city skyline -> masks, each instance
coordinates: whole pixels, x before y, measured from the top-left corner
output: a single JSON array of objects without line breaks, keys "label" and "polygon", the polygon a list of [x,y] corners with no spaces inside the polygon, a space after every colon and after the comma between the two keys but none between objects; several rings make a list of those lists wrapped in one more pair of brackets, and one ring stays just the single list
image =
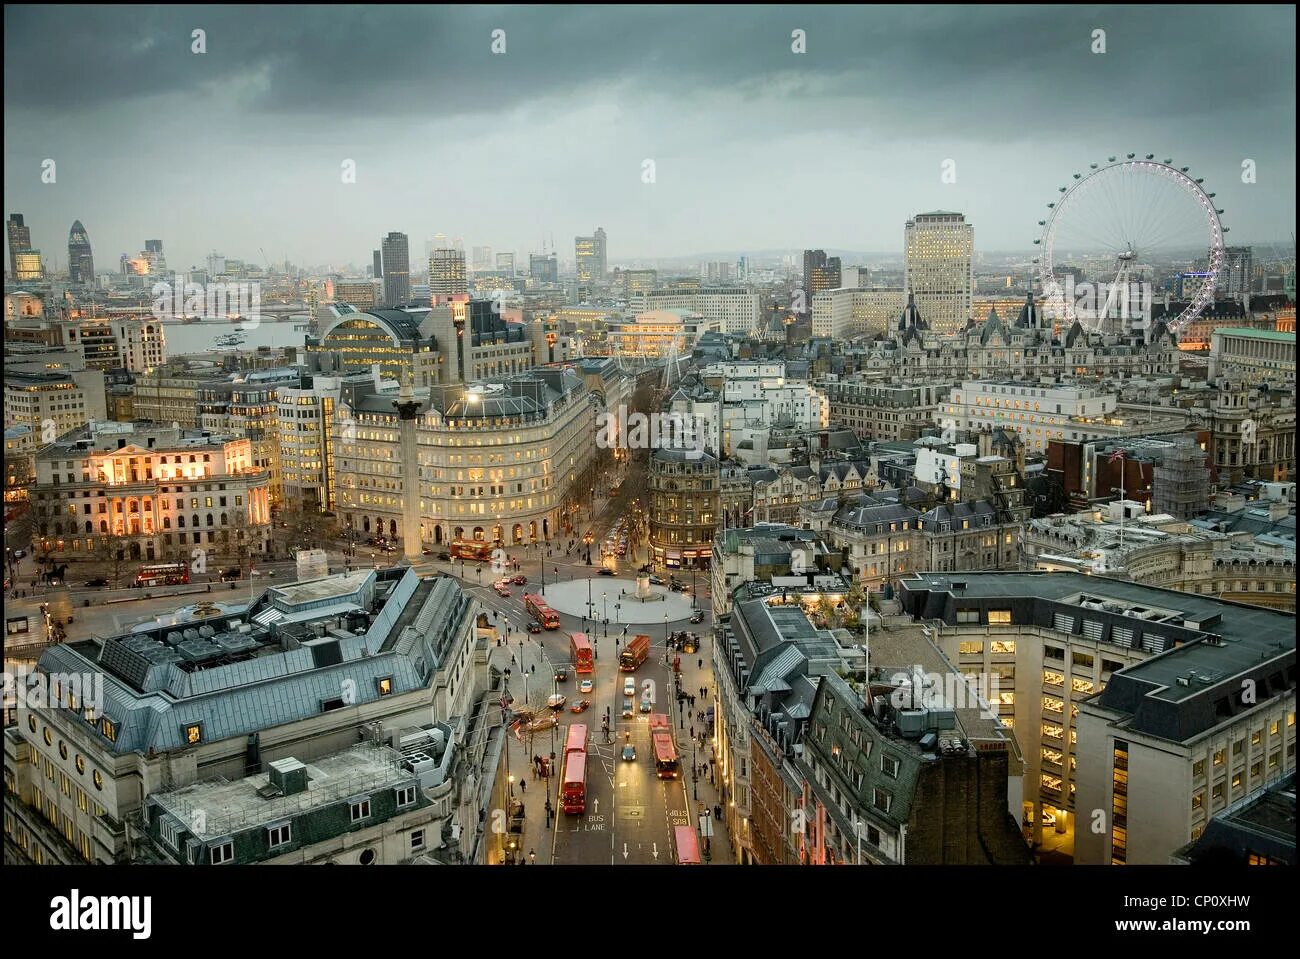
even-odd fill
[{"label": "city skyline", "polygon": [[[1191,167],[1216,193],[1236,242],[1280,241],[1291,233],[1294,202],[1294,65],[1283,49],[1294,32],[1294,10],[1267,8],[1210,11],[1194,26],[1141,9],[937,9],[923,26],[902,13],[762,9],[740,26],[717,7],[643,14],[591,9],[579,20],[532,8],[447,10],[341,9],[307,21],[272,6],[253,12],[226,8],[153,10],[143,23],[88,8],[68,23],[36,8],[7,9],[5,211],[23,211],[50,269],[73,221],[85,222],[104,263],[139,247],[141,236],[162,236],[177,266],[199,265],[213,249],[253,259],[260,248],[298,263],[368,263],[376,237],[395,229],[417,238],[441,232],[523,255],[553,241],[565,261],[573,238],[605,225],[610,264],[739,250],[818,248],[902,252],[902,222],[930,209],[961,210],[978,229],[980,250],[1030,253],[1041,211],[1073,173],[1112,153],[1154,151]],[[388,55],[365,76],[328,66],[355,54],[418,45],[413,58]],[[1250,71],[1261,59],[1290,65],[1290,79],[1261,86]],[[89,87],[76,78],[100,48],[114,57]],[[41,182],[45,159],[55,160],[56,182]],[[1119,111],[1140,88],[1145,109]],[[345,160],[356,162],[356,183],[342,183]],[[1242,162],[1254,160],[1255,183],[1242,183]],[[203,53],[192,53],[194,29],[203,29]],[[426,56],[440,64],[437,77],[418,65]],[[1105,30],[1105,53],[1094,53],[1096,29]],[[504,52],[491,52],[497,30],[504,30]],[[654,162],[654,183],[643,182],[646,159]],[[1215,71],[1204,70],[1203,54],[1219,56]],[[600,92],[574,100],[596,78]]]}]

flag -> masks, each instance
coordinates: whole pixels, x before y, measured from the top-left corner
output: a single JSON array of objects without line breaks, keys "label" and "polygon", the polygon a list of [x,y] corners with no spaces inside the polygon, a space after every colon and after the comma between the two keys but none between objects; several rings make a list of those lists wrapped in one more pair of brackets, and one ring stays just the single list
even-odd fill
[{"label": "flag", "polygon": [[1108,456],[1108,462],[1113,463],[1117,460],[1123,460],[1125,456],[1125,451],[1122,449],[1117,449]]}]

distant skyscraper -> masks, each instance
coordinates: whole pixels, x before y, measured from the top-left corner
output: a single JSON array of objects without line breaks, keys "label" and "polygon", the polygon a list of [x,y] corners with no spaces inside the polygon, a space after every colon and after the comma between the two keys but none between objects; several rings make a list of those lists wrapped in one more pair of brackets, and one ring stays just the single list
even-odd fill
[{"label": "distant skyscraper", "polygon": [[93,257],[89,238],[80,220],[73,222],[70,231],[68,245],[68,272],[70,284],[93,285],[95,280]]},{"label": "distant skyscraper", "polygon": [[373,277],[377,279],[383,277],[382,256],[381,251],[376,249],[372,252],[373,270]]},{"label": "distant skyscraper", "polygon": [[409,237],[405,234],[391,231],[381,242],[382,258],[384,299],[386,307],[396,307],[406,305],[410,299]]},{"label": "distant skyscraper", "polygon": [[529,254],[529,277],[539,284],[558,284],[558,263],[556,254]]},{"label": "distant skyscraper", "polygon": [[24,223],[24,214],[12,214],[6,223],[9,248],[10,268],[11,277],[17,278],[18,274],[17,261],[17,253],[31,249],[31,241],[30,228]]},{"label": "distant skyscraper", "polygon": [[973,291],[973,225],[966,222],[963,214],[943,211],[917,215],[906,222],[904,244],[905,262],[904,293],[913,295],[919,315],[938,333],[952,333],[962,328],[971,316]]},{"label": "distant skyscraper", "polygon": [[507,253],[497,253],[495,259],[495,270],[506,275],[513,277],[515,270],[515,255],[512,251]]},{"label": "distant skyscraper", "polygon": [[41,280],[45,274],[40,250],[19,250],[15,257],[15,264],[14,275],[16,280],[21,281]]},{"label": "distant skyscraper", "polygon": [[828,257],[824,250],[804,250],[803,259],[803,280],[805,315],[811,315],[813,295],[828,290],[841,288],[841,261],[839,257]]},{"label": "distant skyscraper", "polygon": [[1216,296],[1221,298],[1242,299],[1251,289],[1253,251],[1251,247],[1227,247],[1224,252],[1224,259],[1219,275],[1216,279]]},{"label": "distant skyscraper", "polygon": [[223,276],[226,272],[226,260],[225,256],[214,251],[207,258],[207,272],[210,280],[216,277]]},{"label": "distant skyscraper", "polygon": [[465,256],[463,250],[449,249],[435,249],[430,256],[429,265],[429,283],[430,291],[432,296],[458,294],[467,292]]},{"label": "distant skyscraper", "polygon": [[603,228],[598,227],[594,235],[586,237],[575,237],[575,253],[577,277],[579,284],[586,284],[605,279],[607,266],[607,237]]},{"label": "distant skyscraper", "polygon": [[472,249],[471,266],[474,271],[489,271],[494,269],[493,253],[491,246],[474,246]]},{"label": "distant skyscraper", "polygon": [[145,248],[141,257],[146,261],[149,275],[163,275],[166,271],[166,263],[161,239],[145,240]]}]

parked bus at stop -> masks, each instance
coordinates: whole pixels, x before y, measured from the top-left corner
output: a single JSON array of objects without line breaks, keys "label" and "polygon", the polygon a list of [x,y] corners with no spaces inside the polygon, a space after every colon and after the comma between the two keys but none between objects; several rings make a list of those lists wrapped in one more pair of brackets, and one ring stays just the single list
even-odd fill
[{"label": "parked bus at stop", "polygon": [[569,729],[565,740],[563,774],[560,796],[560,804],[565,814],[582,814],[585,810],[586,750],[587,728],[585,724],[572,724]]},{"label": "parked bus at stop", "polygon": [[677,863],[681,865],[697,865],[702,864],[699,849],[698,839],[694,828],[690,826],[679,826],[674,827],[674,835],[677,858]]},{"label": "parked bus at stop", "polygon": [[591,641],[585,633],[577,632],[571,634],[571,659],[574,665],[575,672],[579,674],[590,674],[594,672],[594,653]]}]

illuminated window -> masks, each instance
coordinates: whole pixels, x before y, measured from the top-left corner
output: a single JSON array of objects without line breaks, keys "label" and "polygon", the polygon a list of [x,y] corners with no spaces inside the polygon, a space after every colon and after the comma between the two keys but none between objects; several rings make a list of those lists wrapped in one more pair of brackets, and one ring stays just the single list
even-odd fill
[{"label": "illuminated window", "polygon": [[43,730],[43,738],[46,745],[48,746],[52,745],[52,735],[51,731],[48,727]]},{"label": "illuminated window", "polygon": [[98,770],[93,770],[93,780],[96,790],[103,790],[103,778],[101,772]]},{"label": "illuminated window", "polygon": [[1044,671],[1043,676],[1043,681],[1045,685],[1056,686],[1063,686],[1065,677],[1064,675],[1053,671]]},{"label": "illuminated window", "polygon": [[959,644],[959,653],[964,655],[979,654],[983,653],[983,641],[964,641]]},{"label": "illuminated window", "polygon": [[988,610],[988,624],[1010,624],[1012,621],[1010,610]]},{"label": "illuminated window", "polygon": [[75,756],[75,765],[78,773],[84,775],[85,769],[85,759],[80,755]]},{"label": "illuminated window", "polygon": [[1004,653],[1010,653],[1014,654],[1016,650],[1016,644],[1014,640],[994,640],[991,645],[991,652],[995,654]]},{"label": "illuminated window", "polygon": [[379,696],[386,696],[391,694],[393,690],[393,678],[391,677],[382,677],[377,680],[377,688]]},{"label": "illuminated window", "polygon": [[202,742],[202,723],[196,723],[187,725],[183,727],[183,734],[184,740],[187,745],[195,745]]},{"label": "illuminated window", "polygon": [[1042,701],[1043,709],[1050,712],[1059,713],[1063,712],[1064,704],[1062,700],[1053,697],[1043,696]]}]

